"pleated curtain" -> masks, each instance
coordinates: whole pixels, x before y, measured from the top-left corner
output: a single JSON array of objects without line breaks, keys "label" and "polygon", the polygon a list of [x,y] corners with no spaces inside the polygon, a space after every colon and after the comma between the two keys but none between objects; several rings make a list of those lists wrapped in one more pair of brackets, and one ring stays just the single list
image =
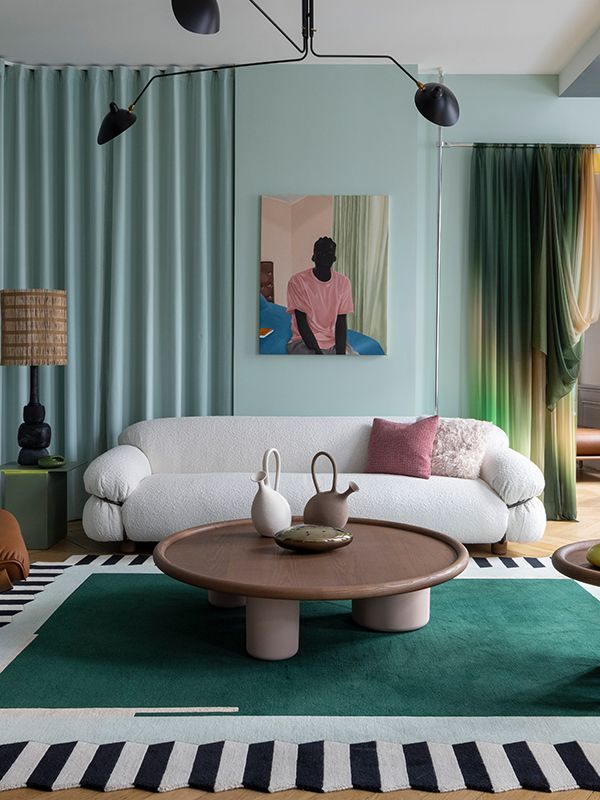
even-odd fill
[{"label": "pleated curtain", "polygon": [[[82,462],[114,445],[121,430],[132,422],[155,417],[231,413],[232,375],[233,75],[230,71],[156,80],[136,110],[139,122],[122,136],[102,148],[96,144],[97,129],[112,99],[126,107],[156,70],[152,68],[31,68],[0,63],[0,288],[60,288],[68,292],[69,366],[40,369],[40,397],[53,430],[51,451]],[[0,456],[3,462],[15,460],[18,451],[16,434],[28,393],[28,370],[24,367],[0,367]]]},{"label": "pleated curtain", "polygon": [[600,315],[600,234],[593,148],[582,146],[557,146],[477,145],[473,152],[471,192],[471,272],[474,291],[472,345],[473,360],[472,411],[475,416],[493,421],[507,432],[513,448],[532,458],[544,471],[546,482],[544,501],[549,519],[576,519],[576,389],[582,354],[582,334]]},{"label": "pleated curtain", "polygon": [[354,311],[348,318],[349,327],[377,340],[385,351],[387,347],[387,277],[388,255],[389,202],[388,196],[336,195],[334,200],[333,237],[337,244],[336,270],[350,278],[352,284]]}]

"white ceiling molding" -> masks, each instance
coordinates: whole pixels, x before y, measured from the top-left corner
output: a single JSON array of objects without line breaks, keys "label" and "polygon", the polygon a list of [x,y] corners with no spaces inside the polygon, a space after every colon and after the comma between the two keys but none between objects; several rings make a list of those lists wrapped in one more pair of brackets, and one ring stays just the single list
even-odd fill
[{"label": "white ceiling molding", "polygon": [[[559,74],[600,25],[600,3],[596,0],[434,0],[367,0],[315,0],[317,36],[314,43],[321,52],[354,53],[388,53],[403,63],[428,67],[442,63],[447,74]],[[221,32],[211,37],[189,33],[177,24],[167,0],[0,0],[0,53],[8,60],[27,64],[78,65],[208,65],[286,57],[294,53],[288,42],[245,0],[221,0]],[[264,7],[294,39],[300,42],[300,0],[261,0]]]},{"label": "white ceiling molding", "polygon": [[600,96],[600,28],[587,41],[563,69],[559,75],[559,95],[564,96],[578,97]]}]

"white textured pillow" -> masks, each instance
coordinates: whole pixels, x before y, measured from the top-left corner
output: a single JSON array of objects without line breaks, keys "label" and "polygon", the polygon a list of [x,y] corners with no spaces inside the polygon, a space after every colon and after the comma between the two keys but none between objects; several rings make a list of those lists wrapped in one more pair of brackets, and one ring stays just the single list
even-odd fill
[{"label": "white textured pillow", "polygon": [[434,441],[431,465],[431,474],[434,475],[468,479],[478,479],[488,440],[494,427],[491,423],[473,419],[444,419],[440,418],[437,433]]}]

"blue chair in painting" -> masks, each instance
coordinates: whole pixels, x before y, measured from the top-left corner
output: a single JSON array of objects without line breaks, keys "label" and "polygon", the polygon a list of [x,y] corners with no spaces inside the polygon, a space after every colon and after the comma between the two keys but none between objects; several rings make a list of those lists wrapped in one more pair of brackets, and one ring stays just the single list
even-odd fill
[{"label": "blue chair in painting", "polygon": [[[265,355],[272,354],[276,355],[287,354],[287,344],[291,337],[291,317],[285,307],[268,301],[260,294],[260,308],[259,327],[271,329],[272,333],[260,339],[260,354]],[[353,330],[348,330],[347,338],[350,345],[359,355],[386,355],[379,343],[375,339]]]}]

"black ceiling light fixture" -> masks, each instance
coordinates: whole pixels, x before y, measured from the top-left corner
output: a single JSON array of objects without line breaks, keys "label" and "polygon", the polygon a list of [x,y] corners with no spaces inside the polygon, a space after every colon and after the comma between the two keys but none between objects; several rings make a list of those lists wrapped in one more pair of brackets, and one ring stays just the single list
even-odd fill
[{"label": "black ceiling light fixture", "polygon": [[187,30],[193,33],[200,34],[214,34],[220,31],[220,12],[217,0],[171,0],[172,9],[175,16],[180,25]]},{"label": "black ceiling light fixture", "polygon": [[[137,120],[133,110],[152,82],[158,79],[218,70],[304,61],[310,53],[317,58],[354,59],[384,59],[392,62],[416,84],[415,104],[419,112],[429,121],[439,126],[453,126],[458,120],[460,111],[457,99],[448,87],[440,83],[421,83],[393,57],[386,54],[326,54],[317,52],[314,47],[315,21],[314,0],[301,0],[302,12],[302,46],[298,45],[254,0],[248,0],[296,50],[300,56],[291,58],[236,64],[226,64],[154,75],[144,86],[133,102],[125,110],[112,101],[108,112],[101,125],[97,139],[98,144],[105,144],[120,135]],[[217,0],[171,0],[173,12],[180,25],[191,32],[202,34],[213,34],[220,30],[220,13]]]}]

